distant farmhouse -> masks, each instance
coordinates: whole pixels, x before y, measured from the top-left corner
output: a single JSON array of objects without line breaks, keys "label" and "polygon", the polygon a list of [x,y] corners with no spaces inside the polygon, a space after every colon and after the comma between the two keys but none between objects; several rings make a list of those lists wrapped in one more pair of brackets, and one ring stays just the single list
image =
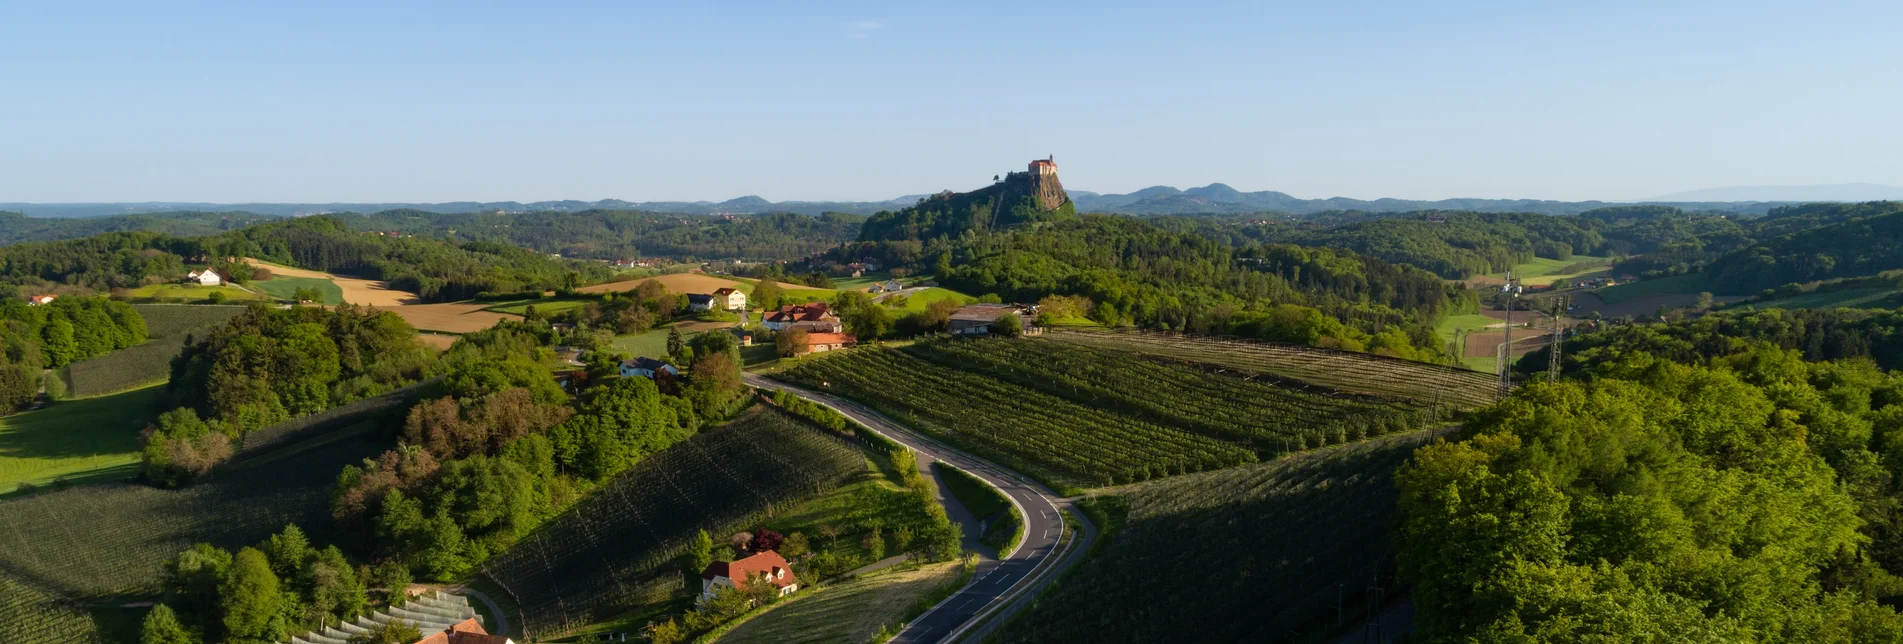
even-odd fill
[{"label": "distant farmhouse", "polygon": [[679,372],[676,367],[666,362],[652,358],[640,357],[623,361],[620,366],[619,371],[622,377],[638,376],[653,379],[657,373],[665,372],[669,375],[678,376]]},{"label": "distant farmhouse", "polygon": [[782,597],[797,592],[800,586],[797,578],[784,558],[775,551],[765,551],[731,562],[714,561],[702,572],[703,588],[701,595],[702,601],[712,598],[717,588],[730,587],[744,590],[746,584],[755,581],[769,583],[777,588],[777,594]]},{"label": "distant farmhouse", "polygon": [[187,283],[195,283],[207,286],[218,286],[223,282],[222,278],[214,271],[210,269],[202,271],[193,271],[189,272],[184,281]]},{"label": "distant farmhouse", "polygon": [[763,322],[766,327],[775,331],[794,329],[806,330],[810,333],[838,333],[841,329],[840,319],[830,312],[828,305],[824,303],[785,306],[764,316]]},{"label": "distant farmhouse", "polygon": [[687,296],[689,301],[688,308],[692,311],[705,311],[713,309],[716,305],[716,296],[709,294],[690,294]]},{"label": "distant farmhouse", "polygon": [[971,304],[960,308],[952,314],[948,322],[947,331],[953,335],[988,335],[991,331],[991,326],[1001,317],[1008,314],[1017,315],[1020,319],[1020,326],[1024,335],[1041,335],[1043,330],[1035,325],[1033,318],[1017,305],[997,304]]},{"label": "distant farmhouse", "polygon": [[36,306],[50,304],[58,297],[54,294],[45,294],[41,295],[35,295],[28,298],[29,305]]}]

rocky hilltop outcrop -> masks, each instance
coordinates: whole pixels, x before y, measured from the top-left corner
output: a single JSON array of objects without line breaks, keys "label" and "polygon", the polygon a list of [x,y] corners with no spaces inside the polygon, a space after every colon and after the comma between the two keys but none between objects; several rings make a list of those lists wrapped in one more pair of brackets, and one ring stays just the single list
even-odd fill
[{"label": "rocky hilltop outcrop", "polygon": [[1025,224],[1075,218],[1075,207],[1059,180],[1054,160],[1048,159],[1031,161],[1025,172],[1010,172],[991,186],[964,193],[945,191],[922,198],[915,205],[895,211],[881,211],[866,221],[859,238],[864,241],[923,239],[962,235],[967,231],[988,232]]}]

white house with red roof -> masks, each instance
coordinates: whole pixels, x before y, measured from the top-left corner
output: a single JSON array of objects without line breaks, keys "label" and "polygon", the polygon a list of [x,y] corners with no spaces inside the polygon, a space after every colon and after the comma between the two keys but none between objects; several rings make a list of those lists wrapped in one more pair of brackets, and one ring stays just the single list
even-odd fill
[{"label": "white house with red roof", "polygon": [[725,586],[745,590],[746,584],[758,581],[770,584],[777,588],[777,594],[784,597],[799,590],[799,581],[784,558],[775,551],[765,551],[731,562],[714,561],[702,573],[703,587],[701,597],[703,601],[712,597],[717,588]]},{"label": "white house with red roof", "polygon": [[726,310],[735,311],[744,311],[747,307],[747,301],[746,294],[735,288],[724,287],[714,291],[712,294],[717,302],[724,304]]},{"label": "white house with red roof", "polygon": [[28,298],[29,305],[36,306],[50,304],[58,297],[54,294],[44,294],[40,295],[35,295]]}]

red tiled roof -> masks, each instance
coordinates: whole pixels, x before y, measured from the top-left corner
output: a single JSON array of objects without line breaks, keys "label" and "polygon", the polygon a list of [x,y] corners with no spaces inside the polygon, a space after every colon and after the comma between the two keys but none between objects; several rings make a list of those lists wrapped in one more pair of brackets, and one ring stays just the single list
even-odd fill
[{"label": "red tiled roof", "polygon": [[446,630],[434,633],[420,640],[415,644],[503,644],[509,641],[505,636],[488,634],[477,618],[470,618],[451,626]]},{"label": "red tiled roof", "polygon": [[775,551],[766,551],[731,562],[715,561],[709,565],[702,575],[704,580],[711,580],[717,577],[726,577],[732,581],[736,588],[743,588],[747,577],[754,575],[761,575],[776,586],[782,588],[798,583],[797,578],[784,558]]},{"label": "red tiled roof", "polygon": [[764,320],[768,322],[793,322],[824,321],[832,316],[827,305],[823,303],[814,303],[810,304],[785,306],[766,316]]},{"label": "red tiled roof", "polygon": [[840,333],[809,333],[806,338],[806,345],[835,344],[852,344],[856,343],[856,337],[850,334]]},{"label": "red tiled roof", "polygon": [[739,292],[737,289],[729,287],[724,287],[714,291],[713,294],[715,295],[724,297]]}]

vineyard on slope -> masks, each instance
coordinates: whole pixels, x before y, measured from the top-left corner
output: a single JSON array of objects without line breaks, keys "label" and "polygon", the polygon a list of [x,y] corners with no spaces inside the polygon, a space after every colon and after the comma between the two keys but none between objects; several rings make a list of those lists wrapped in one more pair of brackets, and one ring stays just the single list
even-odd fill
[{"label": "vineyard on slope", "polygon": [[1243,339],[1134,331],[1122,332],[1052,330],[1046,337],[1054,340],[1115,350],[1130,351],[1158,358],[1206,364],[1280,376],[1340,390],[1409,399],[1421,404],[1474,408],[1495,402],[1498,381],[1494,375],[1469,370],[1367,354]]},{"label": "vineyard on slope", "polygon": [[0,571],[68,597],[89,598],[123,594],[149,594],[157,591],[163,562],[200,541],[230,549],[253,544],[294,522],[306,528],[313,542],[328,541],[330,486],[340,468],[386,449],[382,442],[348,438],[251,467],[219,474],[217,478],[185,489],[166,490],[133,483],[87,485],[0,501]]},{"label": "vineyard on slope", "polygon": [[653,454],[482,567],[484,575],[509,590],[520,604],[525,634],[545,639],[645,604],[662,600],[679,591],[684,580],[677,561],[699,529],[723,535],[826,492],[865,471],[865,455],[855,447],[770,407],[760,406],[739,419]]},{"label": "vineyard on slope", "polygon": [[1434,410],[1403,401],[1340,392],[1295,381],[1222,377],[1197,368],[1155,360],[1135,360],[1104,348],[1038,339],[993,339],[971,341],[919,343],[906,348],[907,352],[945,366],[979,373],[1096,407],[1107,407],[1223,440],[1251,444],[1258,452],[1286,452],[1329,443],[1340,443],[1419,427],[1434,421]]},{"label": "vineyard on slope", "polygon": [[1092,407],[979,374],[943,366],[895,349],[862,348],[807,361],[776,376],[815,390],[835,393],[864,402],[886,414],[1060,488],[1089,487],[1127,483],[1257,461],[1255,453],[1242,446],[1110,410]]},{"label": "vineyard on slope", "polygon": [[65,366],[63,375],[72,396],[93,396],[109,394],[163,381],[170,377],[171,359],[181,351],[188,337],[216,325],[222,324],[246,309],[242,306],[164,304],[134,304],[134,308],[146,322],[149,340],[144,343]]},{"label": "vineyard on slope", "polygon": [[99,639],[93,619],[83,610],[20,580],[0,572],[0,630],[5,633],[4,641],[14,644],[70,644],[97,643]]},{"label": "vineyard on slope", "polygon": [[1422,443],[1438,432],[1426,430],[1326,449],[1261,464],[1137,485],[1118,496],[1093,500],[1100,507],[1121,509],[1121,529],[1107,534],[1101,551],[1066,576],[1000,632],[1001,642],[1328,641],[1336,621],[1337,584],[1344,587],[1345,624],[1356,624],[1368,609],[1362,599],[1371,583],[1391,587],[1391,564],[1387,536],[1397,496],[1390,474]]}]

